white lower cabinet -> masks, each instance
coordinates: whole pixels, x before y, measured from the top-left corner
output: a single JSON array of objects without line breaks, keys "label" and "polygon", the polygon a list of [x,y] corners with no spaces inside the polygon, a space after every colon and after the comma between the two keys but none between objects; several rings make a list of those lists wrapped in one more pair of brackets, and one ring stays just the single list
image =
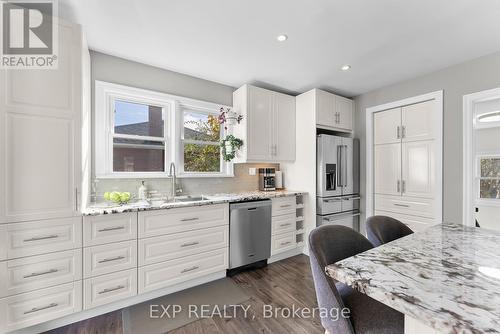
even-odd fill
[{"label": "white lower cabinet", "polygon": [[272,239],[271,251],[271,255],[273,255],[293,249],[296,247],[295,232],[293,231],[294,232],[289,232],[273,236]]},{"label": "white lower cabinet", "polygon": [[409,227],[415,232],[419,232],[424,230],[429,227],[437,224],[435,220],[428,218],[416,216],[408,215],[397,213],[377,210],[374,215],[380,215],[387,216],[391,217],[400,221]]},{"label": "white lower cabinet", "polygon": [[156,264],[145,266],[139,268],[139,278],[138,287],[139,293],[142,293],[181,283],[185,281],[205,275],[222,271],[228,268],[228,248],[223,248],[216,250],[202,253]]},{"label": "white lower cabinet", "polygon": [[295,213],[291,213],[291,214],[282,215],[282,216],[273,217],[272,220],[272,235],[274,235],[289,232],[294,232],[296,228],[296,217]]},{"label": "white lower cabinet", "polygon": [[137,269],[136,268],[124,271],[121,271],[84,280],[84,308],[87,309],[113,302],[137,295]]},{"label": "white lower cabinet", "polygon": [[435,201],[431,199],[412,197],[407,197],[387,195],[381,195],[375,194],[375,206],[376,210],[386,211],[398,213],[406,215],[411,215],[423,217],[432,219],[435,215],[436,208],[435,207]]},{"label": "white lower cabinet", "polygon": [[65,316],[82,310],[82,280],[70,283],[64,284],[31,292],[0,299],[0,333],[5,333],[37,324]]},{"label": "white lower cabinet", "polygon": [[132,241],[127,241],[102,245],[90,247],[84,249],[84,278],[87,278],[110,273],[122,270],[137,268],[137,240],[130,240]]},{"label": "white lower cabinet", "polygon": [[297,196],[290,196],[288,197],[280,197],[272,199],[272,225],[271,248],[271,256],[297,248],[297,243],[298,243],[296,238],[297,226],[297,209],[300,209],[297,205]]},{"label": "white lower cabinet", "polygon": [[48,287],[80,280],[82,279],[82,253],[81,249],[72,250],[12,260],[0,262],[0,298]]},{"label": "white lower cabinet", "polygon": [[83,246],[91,246],[114,242],[137,239],[137,213],[133,213],[125,213],[108,215],[94,216],[88,216],[84,217],[83,228]]}]

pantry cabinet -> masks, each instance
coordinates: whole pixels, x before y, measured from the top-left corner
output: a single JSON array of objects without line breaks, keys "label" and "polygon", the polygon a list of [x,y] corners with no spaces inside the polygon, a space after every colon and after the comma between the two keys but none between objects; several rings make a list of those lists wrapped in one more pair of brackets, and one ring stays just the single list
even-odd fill
[{"label": "pantry cabinet", "polygon": [[354,102],[350,99],[343,97],[318,89],[314,89],[314,102],[316,113],[316,125],[321,128],[331,129],[342,132],[352,132],[353,128],[353,122]]},{"label": "pantry cabinet", "polygon": [[234,111],[244,117],[240,123],[233,126],[231,130],[234,136],[243,140],[243,147],[238,151],[234,162],[272,162],[295,161],[295,98],[292,96],[249,85],[244,85],[233,93],[233,105]]}]

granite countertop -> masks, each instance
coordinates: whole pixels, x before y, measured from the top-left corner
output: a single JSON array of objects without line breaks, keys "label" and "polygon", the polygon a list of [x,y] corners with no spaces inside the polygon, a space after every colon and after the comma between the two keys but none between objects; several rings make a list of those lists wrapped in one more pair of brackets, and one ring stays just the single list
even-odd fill
[{"label": "granite countertop", "polygon": [[199,201],[168,202],[164,202],[156,204],[151,204],[147,202],[137,202],[119,206],[110,206],[105,203],[100,204],[94,203],[82,211],[82,214],[86,216],[93,215],[100,215],[118,213],[165,209],[184,207],[201,206],[205,205],[218,204],[232,202],[236,202],[283,197],[301,195],[306,193],[298,191],[281,190],[277,191],[258,191],[235,193],[230,193],[207,195],[202,195],[207,199]]},{"label": "granite countertop", "polygon": [[434,226],[420,233],[416,233],[325,267],[327,274],[337,280],[347,284],[359,291],[443,333],[500,333],[500,232],[460,225],[445,224]]}]

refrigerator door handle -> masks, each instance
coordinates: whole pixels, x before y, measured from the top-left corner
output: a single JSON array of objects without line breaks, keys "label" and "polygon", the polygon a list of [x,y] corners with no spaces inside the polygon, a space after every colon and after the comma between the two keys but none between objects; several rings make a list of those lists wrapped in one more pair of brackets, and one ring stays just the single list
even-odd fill
[{"label": "refrigerator door handle", "polygon": [[342,150],[340,151],[344,153],[341,154],[342,161],[341,159],[342,179],[342,185],[343,187],[347,187],[347,176],[346,178],[347,172],[347,154],[348,146],[346,145],[342,145]]},{"label": "refrigerator door handle", "polygon": [[339,187],[343,187],[343,170],[342,151],[342,145],[338,145],[340,146],[337,146],[337,160],[338,168],[337,179],[337,183]]}]

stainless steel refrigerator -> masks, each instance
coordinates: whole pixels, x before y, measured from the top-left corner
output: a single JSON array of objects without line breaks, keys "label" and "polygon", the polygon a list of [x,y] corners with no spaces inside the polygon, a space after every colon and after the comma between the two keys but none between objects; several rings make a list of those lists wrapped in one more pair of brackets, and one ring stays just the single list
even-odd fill
[{"label": "stainless steel refrigerator", "polygon": [[359,203],[360,199],[359,192],[359,143],[358,139],[321,134],[317,138],[317,226],[328,224],[339,224],[347,226],[359,231]]}]

